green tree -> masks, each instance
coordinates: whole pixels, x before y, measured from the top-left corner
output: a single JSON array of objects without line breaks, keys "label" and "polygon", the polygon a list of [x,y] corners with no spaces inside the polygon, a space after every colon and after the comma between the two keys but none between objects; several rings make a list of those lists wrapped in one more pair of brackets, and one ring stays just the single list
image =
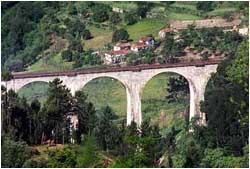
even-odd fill
[{"label": "green tree", "polygon": [[95,65],[99,65],[103,63],[102,62],[101,57],[97,54],[93,54],[94,51],[90,49],[85,51],[81,54],[81,58],[80,59],[82,60],[83,64]]},{"label": "green tree", "polygon": [[165,58],[166,62],[169,63],[173,63],[178,62],[178,58],[175,57],[177,57],[181,54],[184,48],[182,47],[180,48],[179,46],[177,49],[176,45],[176,41],[175,43],[173,35],[168,35],[170,36],[166,36],[165,40],[164,38],[163,46],[164,44],[163,48],[162,53]]},{"label": "green tree", "polygon": [[119,14],[115,12],[112,12],[109,17],[109,19],[110,23],[114,25],[119,23],[121,20],[121,18]]},{"label": "green tree", "polygon": [[74,53],[82,53],[83,51],[83,47],[82,43],[80,39],[71,39],[69,43],[68,50],[72,51]]},{"label": "green tree", "polygon": [[72,52],[70,50],[66,50],[61,53],[62,59],[67,61],[70,62],[72,61]]},{"label": "green tree", "polygon": [[125,21],[127,25],[132,25],[136,23],[137,23],[138,18],[137,14],[132,12],[127,12],[129,13],[125,13],[124,18]]},{"label": "green tree", "polygon": [[249,56],[248,58],[249,52],[249,42],[247,41],[243,42],[242,42],[237,51],[237,55],[236,59],[232,62],[232,65],[228,67],[226,71],[227,71],[228,79],[233,82],[242,86],[244,86],[246,92],[248,92],[249,82],[248,83],[249,75]]},{"label": "green tree", "polygon": [[143,60],[142,60],[144,64],[153,64],[155,60],[154,54],[153,50],[150,49],[146,51],[142,54],[144,55]]},{"label": "green tree", "polygon": [[108,152],[110,150],[114,149],[119,143],[119,138],[117,138],[118,134],[118,130],[112,121],[118,118],[109,106],[108,106],[101,108],[101,112],[102,114],[98,120],[97,125],[94,132],[95,132],[96,137],[98,145],[104,150]]},{"label": "green tree", "polygon": [[20,99],[16,93],[12,90],[6,91],[6,88],[2,88],[2,94],[3,98],[2,107],[1,112],[2,110],[2,130],[3,134],[5,134],[11,137],[14,141],[18,141],[21,140],[29,142],[29,121],[28,112],[30,111],[30,107],[27,102],[26,99],[22,98]]},{"label": "green tree", "polygon": [[31,159],[26,160],[22,167],[23,168],[48,168],[48,160],[46,159],[40,158],[42,159],[36,159],[36,160],[31,158]]},{"label": "green tree", "polygon": [[[234,105],[238,107],[239,106],[240,107],[238,111],[238,117],[240,121],[241,126],[246,130],[249,128],[248,120],[249,120],[248,110],[247,108],[249,104],[248,103],[246,99],[247,96],[249,96],[249,68],[249,60],[248,56],[249,52],[249,43],[250,42],[246,41],[240,44],[237,51],[236,55],[237,57],[233,60],[231,65],[226,68],[226,73],[227,77],[226,78],[231,82],[237,85],[242,86],[244,90],[244,94],[239,97],[238,98],[236,94],[230,98],[230,102]],[[246,97],[243,96],[246,95]]]},{"label": "green tree", "polygon": [[[243,147],[247,144],[248,134],[248,126],[249,126],[247,122],[249,117],[248,112],[248,99],[249,95],[244,85],[245,83],[238,83],[238,79],[234,78],[233,74],[228,73],[231,69],[236,67],[241,64],[235,61],[239,58],[237,57],[233,59],[228,59],[220,64],[217,69],[217,73],[212,76],[208,85],[205,95],[205,101],[201,105],[202,112],[206,112],[208,122],[207,129],[210,133],[206,139],[209,140],[209,145],[213,148],[217,147],[224,148],[227,153],[238,155],[243,155]],[[249,74],[240,72],[247,72],[245,69],[239,70],[239,74],[246,76]],[[241,51],[245,44],[244,45],[244,41],[238,50]],[[246,77],[240,76],[244,79],[249,79]],[[240,58],[242,53],[238,52]],[[249,47],[245,46],[245,50]],[[230,81],[232,78],[234,81]]]},{"label": "green tree", "polygon": [[86,40],[93,38],[92,37],[91,32],[87,29],[86,29],[82,31],[81,34],[83,39]]},{"label": "green tree", "polygon": [[125,154],[125,156],[124,156],[117,161],[114,165],[116,167],[154,167],[158,166],[156,162],[160,157],[162,155],[160,152],[161,147],[160,144],[161,140],[161,136],[159,133],[159,129],[158,129],[154,127],[150,126],[148,121],[144,121],[139,129],[137,125],[134,121],[127,127],[125,136],[124,137],[124,141],[126,149]]},{"label": "green tree", "polygon": [[70,4],[69,3],[68,7],[67,11],[68,9],[68,14],[73,15],[77,15],[77,10],[74,4]]},{"label": "green tree", "polygon": [[49,81],[48,96],[48,97],[44,105],[44,107],[42,111],[45,111],[47,119],[46,120],[47,124],[46,128],[47,136],[53,139],[55,139],[56,143],[58,142],[62,142],[63,132],[63,128],[67,128],[69,124],[66,118],[67,113],[71,112],[71,107],[72,97],[70,93],[70,90],[64,85],[63,85],[61,80],[57,78],[50,82]]},{"label": "green tree", "polygon": [[180,100],[182,98],[186,95],[188,94],[189,90],[189,85],[186,79],[182,76],[178,76],[177,78],[173,77],[170,77],[168,82],[167,93],[166,99],[167,98],[169,102],[176,101]]},{"label": "green tree", "polygon": [[80,147],[77,153],[78,154],[77,159],[77,167],[82,168],[86,168],[90,167],[98,161],[98,156],[96,151],[97,149],[96,141],[94,136],[92,135],[88,135],[84,144],[82,145],[80,145]]},{"label": "green tree", "polygon": [[127,55],[127,60],[126,61],[127,65],[133,65],[133,66],[137,65],[141,63],[141,59],[139,55],[132,53],[131,53]]},{"label": "green tree", "polygon": [[1,76],[3,81],[10,81],[13,77],[13,76],[10,71],[3,71]]},{"label": "green tree", "polygon": [[95,22],[103,22],[109,19],[109,12],[111,12],[111,7],[109,5],[101,4],[96,3],[92,8],[93,14],[93,16],[92,17]]},{"label": "green tree", "polygon": [[78,132],[77,130],[78,138],[78,142],[80,142],[81,135],[90,135],[95,127],[96,113],[95,109],[92,103],[88,102],[87,101],[87,96],[81,91],[77,91],[75,94],[75,101],[73,105],[74,106],[73,109],[76,114],[77,114],[78,118]]},{"label": "green tree", "polygon": [[214,10],[215,6],[215,2],[209,1],[199,1],[201,2],[197,2],[196,5],[196,9],[206,12]]},{"label": "green tree", "polygon": [[129,39],[129,35],[126,29],[124,29],[122,28],[117,30],[113,33],[112,38],[112,42],[125,41],[127,41]]},{"label": "green tree", "polygon": [[150,2],[138,2],[140,1],[136,2],[137,4],[137,10],[136,11],[137,15],[141,17],[141,18],[145,18],[148,11],[152,8],[154,4]]},{"label": "green tree", "polygon": [[3,137],[2,135],[1,148],[1,166],[7,168],[20,168],[23,166],[24,162],[30,158],[31,158],[31,150],[25,142],[16,142],[10,139],[11,138]]},{"label": "green tree", "polygon": [[74,39],[75,40],[83,38],[83,39],[87,40],[91,38],[91,34],[89,30],[87,29],[86,28],[85,24],[79,19],[75,19],[69,20],[71,19],[65,19],[65,22],[64,20],[66,27],[67,25],[67,31]]},{"label": "green tree", "polygon": [[[201,162],[201,167],[210,168],[227,168],[225,167],[234,168],[247,168],[248,166],[248,160],[245,160],[244,157],[239,157],[229,156],[224,153],[223,149],[217,149],[206,149],[204,157]],[[246,151],[246,155],[248,156],[249,155]]]},{"label": "green tree", "polygon": [[50,156],[48,166],[54,168],[72,168],[76,167],[76,155],[74,151],[68,147],[67,147],[63,149]]}]

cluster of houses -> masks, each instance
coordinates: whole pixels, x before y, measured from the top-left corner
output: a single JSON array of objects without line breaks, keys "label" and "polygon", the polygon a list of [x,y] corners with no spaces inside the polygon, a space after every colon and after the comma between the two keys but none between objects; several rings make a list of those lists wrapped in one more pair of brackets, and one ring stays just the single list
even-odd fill
[{"label": "cluster of houses", "polygon": [[114,64],[119,63],[125,61],[126,55],[130,53],[137,53],[140,51],[142,51],[151,47],[154,47],[154,43],[155,43],[154,39],[151,37],[143,37],[136,43],[125,42],[127,43],[118,42],[114,47],[113,50],[104,54],[105,56],[105,62],[108,64]]},{"label": "cluster of houses", "polygon": [[[248,27],[244,28],[239,28],[241,24],[241,20],[239,19],[235,19],[231,21],[227,21],[226,19],[204,19],[206,20],[202,20],[192,21],[194,20],[186,21],[172,21],[169,26],[159,31],[159,38],[163,39],[164,38],[170,33],[174,33],[187,29],[189,25],[194,25],[196,29],[207,28],[219,27],[224,28],[225,31],[237,31],[244,36],[248,36],[249,32],[249,28]],[[139,41],[135,43],[125,42],[120,42],[115,45],[111,51],[104,53],[103,59],[106,64],[116,64],[121,63],[125,61],[127,55],[131,53],[137,53],[140,51],[142,51],[151,47],[154,47],[155,43],[154,39],[151,37],[144,37],[139,40]]]}]

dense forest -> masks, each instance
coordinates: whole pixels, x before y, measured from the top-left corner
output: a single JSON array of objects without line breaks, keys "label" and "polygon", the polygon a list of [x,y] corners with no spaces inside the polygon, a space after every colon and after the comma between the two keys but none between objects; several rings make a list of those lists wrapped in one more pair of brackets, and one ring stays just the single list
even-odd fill
[{"label": "dense forest", "polygon": [[[29,101],[14,91],[1,86],[1,167],[29,167],[33,168],[50,167],[64,168],[111,167],[117,168],[130,167],[145,167],[190,168],[194,167],[215,168],[249,168],[249,162],[249,40],[235,32],[225,32],[218,28],[198,30],[191,26],[179,34],[180,41],[175,41],[173,35],[169,35],[162,41],[163,47],[162,53],[165,57],[160,62],[165,63],[176,62],[175,56],[180,55],[184,47],[191,46],[199,51],[205,48],[212,52],[219,51],[226,54],[226,58],[218,65],[217,72],[212,75],[206,88],[204,101],[200,103],[202,112],[206,113],[206,125],[200,125],[198,117],[190,120],[185,116],[178,124],[178,128],[174,125],[163,133],[158,123],[151,123],[150,119],[144,119],[140,127],[134,122],[127,126],[125,120],[118,120],[117,113],[109,106],[99,107],[87,99],[87,94],[83,91],[77,91],[74,96],[59,78],[55,79],[48,84],[47,97],[41,102],[36,99]],[[73,61],[74,68],[78,68],[86,64],[100,65],[101,61],[97,58],[89,57],[93,49],[87,49],[83,42],[93,38],[93,33],[85,21],[89,19],[91,23],[109,23],[114,37],[116,29],[112,28],[119,23],[128,26],[141,22],[151,7],[150,3],[141,3],[127,2],[127,6],[134,10],[125,14],[124,18],[112,12],[110,4],[101,4],[93,2],[40,2],[2,2],[2,23],[1,32],[2,38],[1,69],[5,71],[22,71],[42,58],[47,62],[51,61],[49,57],[56,56],[59,52],[63,59],[63,63]],[[182,76],[169,78],[164,101],[169,102],[177,102],[186,97],[188,90],[188,84]],[[205,17],[201,13],[207,14],[225,3],[204,2],[195,3],[195,17]],[[128,64],[135,65],[142,62],[150,64],[155,61],[150,50],[138,56],[130,55]],[[246,15],[248,10],[244,2],[235,2],[231,4]],[[173,10],[181,8],[174,6],[175,2],[162,3],[170,11],[167,15],[173,17]],[[68,116],[76,115],[78,119],[77,127],[73,129]],[[2,79],[11,80],[12,76],[9,72],[2,74]],[[201,58],[205,60],[212,54],[208,52]],[[59,37],[60,43],[55,45]],[[121,38],[129,39],[128,35]]]}]

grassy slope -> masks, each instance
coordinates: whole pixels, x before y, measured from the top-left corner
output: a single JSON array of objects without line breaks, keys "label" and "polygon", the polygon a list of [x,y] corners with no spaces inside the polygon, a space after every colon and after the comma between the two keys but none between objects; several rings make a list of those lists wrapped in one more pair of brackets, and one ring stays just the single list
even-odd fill
[{"label": "grassy slope", "polygon": [[164,73],[156,76],[147,83],[143,91],[142,102],[142,107],[143,119],[150,119],[153,124],[156,124],[166,131],[169,127],[174,126],[178,127],[178,125],[182,122],[183,118],[180,117],[180,112],[182,112],[186,110],[189,104],[188,101],[188,96],[186,96],[181,100],[178,102],[168,103],[166,99],[165,98],[167,94],[167,83],[170,76],[175,76],[175,74],[168,73]]},{"label": "grassy slope", "polygon": [[[131,39],[135,42],[136,42],[142,37],[147,35],[152,34],[156,37],[158,37],[158,33],[160,29],[164,27],[167,23],[166,21],[154,19],[144,19],[133,25],[131,25],[125,26],[130,36],[130,40]],[[93,36],[93,38],[89,40],[86,40],[84,41],[85,45],[86,48],[90,48],[97,49],[101,48],[106,44],[110,43],[112,40],[112,30],[106,30],[99,28],[94,27],[96,26],[90,26],[88,27],[91,32]]]},{"label": "grassy slope", "polygon": [[196,8],[195,3],[191,2],[184,2],[178,1],[174,3],[170,6],[177,7],[184,8],[192,10],[196,10]]},{"label": "grassy slope", "polygon": [[[195,15],[188,13],[183,13],[181,10],[179,13],[175,12],[172,12],[170,9],[169,15],[169,19],[172,20],[195,20],[204,19],[200,16]],[[181,8],[185,8],[191,11],[197,11],[196,8],[195,3],[193,2],[184,2],[178,1],[180,2],[177,2],[171,5],[172,7],[176,7],[181,9]]]},{"label": "grassy slope", "polygon": [[54,71],[67,70],[72,69],[73,62],[66,62],[62,60],[61,53],[59,53],[49,58],[49,59],[47,63],[46,64],[43,58],[40,59],[35,63],[29,67],[27,68],[27,72],[47,72]]},{"label": "grassy slope", "polygon": [[167,22],[163,20],[151,19],[145,19],[133,25],[130,25],[125,27],[127,30],[129,34],[131,39],[136,42],[142,37],[151,34],[156,37],[158,37],[158,33],[162,28],[166,26]]},{"label": "grassy slope", "polygon": [[180,13],[171,12],[169,15],[169,19],[172,20],[199,20],[204,18],[201,17],[196,15]]},{"label": "grassy slope", "polygon": [[87,28],[89,29],[93,37],[93,38],[89,40],[85,40],[84,43],[84,47],[87,48],[97,49],[101,48],[106,44],[110,43],[112,40],[112,31],[110,30],[106,30],[99,28],[94,27],[96,26],[88,26]]},{"label": "grassy slope", "polygon": [[218,8],[210,12],[208,12],[208,15],[222,16],[226,13],[230,12],[234,12],[238,9],[232,7],[228,8],[230,7],[225,8],[227,7],[221,7],[223,8]]},{"label": "grassy slope", "polygon": [[31,100],[38,99],[41,103],[45,103],[43,102],[45,101],[47,97],[47,93],[48,85],[46,82],[33,82],[35,83],[31,83],[25,86],[21,89],[20,89],[18,93],[20,97],[25,97],[29,103],[33,101]]},{"label": "grassy slope", "polygon": [[95,107],[99,109],[104,106],[110,106],[116,113],[118,115],[121,117],[126,117],[126,109],[127,105],[126,98],[126,91],[123,85],[118,81],[114,79],[110,78],[99,78],[93,80],[86,85],[83,89],[83,90],[88,96],[88,100],[94,103]]}]

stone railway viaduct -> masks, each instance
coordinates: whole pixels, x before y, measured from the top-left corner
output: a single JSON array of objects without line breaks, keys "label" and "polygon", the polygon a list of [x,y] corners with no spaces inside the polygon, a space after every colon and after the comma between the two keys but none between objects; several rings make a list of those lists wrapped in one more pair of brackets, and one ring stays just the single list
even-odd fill
[{"label": "stone railway viaduct", "polygon": [[221,60],[212,60],[210,61],[197,61],[186,63],[182,63],[159,65],[149,65],[135,66],[116,68],[104,69],[86,70],[74,71],[43,73],[37,73],[15,74],[12,80],[8,81],[4,81],[0,82],[9,90],[12,89],[16,92],[24,86],[33,82],[49,82],[56,78],[60,78],[63,82],[64,85],[70,89],[73,95],[76,91],[81,89],[89,82],[94,79],[102,77],[110,77],[116,79],[121,82],[124,86],[126,90],[127,100],[127,124],[131,124],[132,119],[140,125],[142,121],[141,102],[142,93],[143,89],[149,80],[155,76],[161,73],[167,72],[171,72],[176,73],[185,77],[189,84],[190,96],[190,103],[189,118],[196,116],[200,117],[200,124],[205,124],[205,118],[204,113],[200,112],[200,101],[204,99],[204,95],[206,86],[209,79],[212,73],[216,72],[217,67]]}]

